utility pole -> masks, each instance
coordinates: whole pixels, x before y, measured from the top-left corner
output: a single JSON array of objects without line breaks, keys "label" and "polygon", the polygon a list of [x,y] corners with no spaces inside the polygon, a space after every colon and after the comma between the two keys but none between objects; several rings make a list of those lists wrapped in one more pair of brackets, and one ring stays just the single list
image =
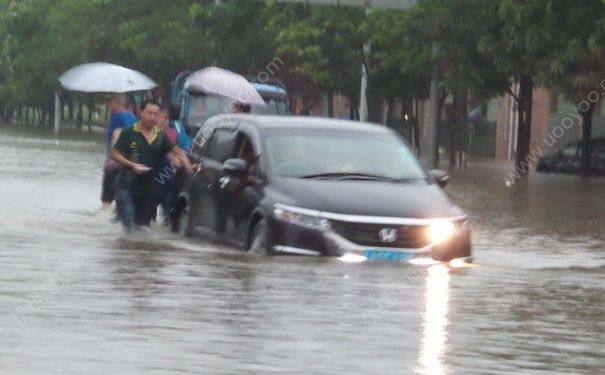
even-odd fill
[{"label": "utility pole", "polygon": [[368,112],[367,89],[368,73],[367,68],[365,62],[369,56],[371,48],[371,42],[366,42],[363,46],[364,62],[362,65],[361,90],[360,99],[360,107],[359,111],[360,121],[364,122],[368,120]]},{"label": "utility pole", "polygon": [[61,126],[61,100],[58,92],[59,91],[55,92],[54,113],[54,133],[57,134],[59,133]]}]

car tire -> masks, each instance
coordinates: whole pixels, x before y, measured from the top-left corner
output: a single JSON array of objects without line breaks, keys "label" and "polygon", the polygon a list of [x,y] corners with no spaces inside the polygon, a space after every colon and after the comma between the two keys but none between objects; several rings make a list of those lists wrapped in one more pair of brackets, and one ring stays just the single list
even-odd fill
[{"label": "car tire", "polygon": [[179,209],[175,215],[173,220],[172,231],[176,233],[180,233],[182,235],[186,237],[191,237],[192,233],[191,217],[189,207],[186,203],[184,206]]},{"label": "car tire", "polygon": [[250,233],[249,246],[247,250],[250,253],[262,255],[270,255],[270,251],[268,250],[267,235],[267,225],[265,219],[260,219],[262,220],[258,221]]}]

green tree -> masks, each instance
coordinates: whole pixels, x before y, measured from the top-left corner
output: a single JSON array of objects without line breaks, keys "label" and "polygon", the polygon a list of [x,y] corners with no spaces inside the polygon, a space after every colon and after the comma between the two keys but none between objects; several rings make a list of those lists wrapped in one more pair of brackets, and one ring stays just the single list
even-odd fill
[{"label": "green tree", "polygon": [[[563,0],[546,0],[541,2],[508,0],[483,1],[487,14],[497,13],[496,21],[490,30],[483,35],[479,43],[480,51],[494,62],[499,74],[510,79],[509,93],[513,96],[517,104],[518,122],[517,153],[515,163],[516,170],[524,177],[529,171],[529,163],[528,159],[531,135],[532,95],[534,87],[548,84],[548,74],[560,67],[554,63],[564,46],[564,38],[560,29],[570,20],[568,10],[579,6]],[[518,83],[518,92],[514,92],[513,83]]]},{"label": "green tree", "polygon": [[419,149],[419,135],[418,120],[416,111],[412,106],[414,102],[427,97],[431,74],[431,44],[424,30],[424,20],[418,17],[417,8],[404,11],[377,10],[370,13],[368,19],[368,32],[371,45],[371,52],[368,63],[369,79],[369,88],[368,92],[380,99],[386,99],[391,109],[395,98],[401,98],[403,110],[408,116],[413,132],[411,143]]},{"label": "green tree", "polygon": [[565,13],[566,22],[559,25],[559,37],[562,43],[562,48],[559,48],[550,66],[547,78],[549,85],[557,89],[574,102],[582,120],[582,155],[581,170],[582,174],[589,174],[592,145],[593,116],[598,103],[603,101],[603,93],[605,82],[605,20],[603,16],[605,12],[605,2],[597,0],[586,0],[579,6],[563,2],[555,5],[561,6],[558,11]]},{"label": "green tree", "polygon": [[191,11],[199,31],[199,35],[205,47],[209,64],[217,65],[245,75],[256,75],[275,59],[275,36],[268,27],[271,20],[278,13],[282,6],[267,6],[262,3],[243,0],[224,0],[217,4],[210,0],[205,0],[194,4]]},{"label": "green tree", "polygon": [[200,30],[196,23],[193,11],[196,3],[191,0],[176,0],[172,1],[152,0],[141,2],[126,2],[118,0],[110,0],[105,7],[112,23],[118,20],[125,20],[116,22],[116,30],[112,35],[118,42],[119,48],[112,51],[119,54],[111,56],[112,49],[108,49],[109,54],[108,58],[116,62],[144,72],[157,81],[164,90],[165,99],[168,98],[172,79],[181,71],[187,69],[196,69],[204,66],[209,63],[207,42],[204,37],[204,30]]},{"label": "green tree", "polygon": [[53,107],[53,93],[58,86],[57,79],[61,73],[76,64],[87,60],[92,32],[90,25],[94,23],[94,17],[97,3],[84,0],[63,0],[59,1],[41,0],[8,1],[7,10],[0,19],[1,27],[5,30],[2,46],[1,55],[6,75],[0,88],[0,98],[12,109],[25,108],[25,122],[29,123],[29,107],[37,113],[38,123],[43,124],[50,122]]},{"label": "green tree", "polygon": [[440,97],[440,109],[447,93],[452,95],[452,112],[449,135],[450,165],[455,166],[458,162],[457,154],[462,154],[468,149],[469,131],[466,121],[469,107],[469,98],[486,99],[503,93],[510,85],[508,76],[501,74],[496,68],[494,60],[483,54],[479,47],[481,38],[492,30],[497,21],[497,13],[493,11],[494,1],[472,0],[425,0],[419,2],[414,12],[421,23],[422,32],[427,35],[423,37],[438,47],[433,63],[440,81],[440,86],[445,94]]},{"label": "green tree", "polygon": [[310,77],[319,90],[329,93],[342,92],[351,100],[351,107],[356,107],[359,101],[359,81],[363,56],[363,44],[366,40],[363,30],[366,17],[363,10],[354,8],[329,7],[309,7],[296,12],[297,19],[288,21],[283,27],[277,36],[278,52],[291,55],[297,60],[298,64],[292,68],[293,72],[302,74]]}]

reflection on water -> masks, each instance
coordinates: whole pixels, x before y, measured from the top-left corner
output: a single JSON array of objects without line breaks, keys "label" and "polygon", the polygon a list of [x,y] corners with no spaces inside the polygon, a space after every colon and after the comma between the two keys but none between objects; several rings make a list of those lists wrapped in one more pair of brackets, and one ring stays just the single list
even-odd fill
[{"label": "reflection on water", "polygon": [[419,355],[419,366],[417,373],[425,375],[443,375],[448,374],[447,368],[444,364],[444,357],[447,347],[447,334],[449,299],[449,284],[450,276],[448,267],[442,264],[430,266],[428,269],[426,283],[426,289],[424,297],[423,327],[423,331]]}]

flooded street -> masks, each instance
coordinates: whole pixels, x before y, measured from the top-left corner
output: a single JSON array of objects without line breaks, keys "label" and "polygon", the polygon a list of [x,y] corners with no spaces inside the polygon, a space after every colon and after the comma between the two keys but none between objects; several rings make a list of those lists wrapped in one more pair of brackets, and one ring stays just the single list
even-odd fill
[{"label": "flooded street", "polygon": [[158,226],[148,233],[125,236],[117,224],[111,224],[111,214],[99,209],[103,143],[93,140],[24,136],[0,127],[0,263],[0,312],[1,324],[0,373],[5,374],[547,374],[600,374],[605,366],[605,179],[534,175],[528,187],[507,187],[504,182],[511,167],[479,163],[464,174],[454,175],[446,191],[467,212],[474,227],[474,265],[459,268],[406,264],[374,263],[345,263],[336,259],[283,257],[261,258],[179,237]]}]

